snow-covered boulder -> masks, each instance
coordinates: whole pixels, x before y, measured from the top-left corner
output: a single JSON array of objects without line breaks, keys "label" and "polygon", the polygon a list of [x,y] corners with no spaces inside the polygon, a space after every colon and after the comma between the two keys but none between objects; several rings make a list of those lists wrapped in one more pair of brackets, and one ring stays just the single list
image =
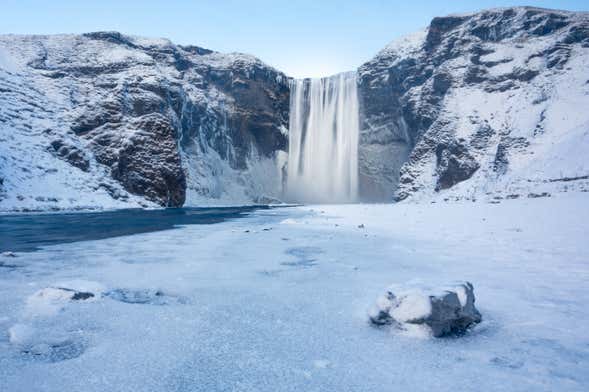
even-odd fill
[{"label": "snow-covered boulder", "polygon": [[470,327],[482,320],[480,312],[476,309],[473,285],[467,281],[447,288],[437,289],[420,286],[393,286],[383,295],[378,299],[376,305],[370,313],[370,319],[373,324],[380,325],[394,325],[402,329],[409,329],[413,326],[423,326],[432,336],[439,337],[463,333]]},{"label": "snow-covered boulder", "polygon": [[51,287],[47,287],[39,290],[27,298],[26,305],[27,314],[31,317],[46,317],[53,316],[61,311],[66,305],[72,301],[80,301],[95,300],[100,298],[105,290],[104,286],[96,282],[79,280],[68,282],[64,282]]}]

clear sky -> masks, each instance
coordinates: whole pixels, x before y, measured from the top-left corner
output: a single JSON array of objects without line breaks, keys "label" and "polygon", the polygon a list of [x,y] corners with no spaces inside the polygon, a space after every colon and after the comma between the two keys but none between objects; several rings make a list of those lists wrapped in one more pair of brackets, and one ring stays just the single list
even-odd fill
[{"label": "clear sky", "polygon": [[[291,76],[299,77],[322,76],[353,69],[369,59],[386,44],[394,39],[425,27],[433,17],[488,8],[523,4],[517,1],[459,0],[433,1],[407,0],[400,2],[389,0],[338,1],[328,0],[204,0],[200,1],[176,0],[103,0],[99,1],[77,0],[1,0],[0,15],[0,33],[46,34],[61,33],[78,33],[103,30],[114,30],[130,34],[152,37],[166,37],[179,44],[192,44],[224,52],[238,51],[253,54]],[[524,0],[526,5],[573,10],[589,10],[589,0],[547,0],[543,1]]]}]

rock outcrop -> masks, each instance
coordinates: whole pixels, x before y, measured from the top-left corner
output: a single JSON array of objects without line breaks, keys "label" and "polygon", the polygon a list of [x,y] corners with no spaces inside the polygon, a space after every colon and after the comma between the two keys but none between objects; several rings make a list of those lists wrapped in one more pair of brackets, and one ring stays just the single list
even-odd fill
[{"label": "rock outcrop", "polygon": [[[506,193],[526,194],[530,188],[551,188],[549,180],[566,176],[583,176],[589,173],[589,165],[583,157],[589,146],[589,115],[578,110],[589,104],[589,14],[525,7],[485,10],[479,13],[434,18],[426,30],[392,43],[359,69],[361,117],[360,173],[364,196],[371,199],[374,195],[397,199],[442,197],[472,199]],[[589,190],[588,181],[577,181],[567,189]]]},{"label": "rock outcrop", "polygon": [[[278,161],[287,148],[289,90],[286,76],[251,56],[239,54],[222,54],[194,46],[179,46],[162,39],[153,40],[127,36],[114,32],[99,32],[80,35],[32,36],[0,36],[0,117],[2,197],[6,204],[45,209],[49,203],[52,208],[73,208],[90,204],[123,206],[156,204],[162,206],[181,206],[206,200],[250,202],[259,197],[273,198],[280,196],[281,176]],[[39,197],[57,202],[38,203]]]}]

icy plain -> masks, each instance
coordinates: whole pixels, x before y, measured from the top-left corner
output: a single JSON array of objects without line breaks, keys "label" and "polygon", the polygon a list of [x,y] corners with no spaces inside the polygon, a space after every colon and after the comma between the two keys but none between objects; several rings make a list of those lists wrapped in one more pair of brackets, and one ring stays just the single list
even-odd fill
[{"label": "icy plain", "polygon": [[[37,251],[2,259],[0,270],[0,391],[344,391],[585,391],[589,389],[589,254],[586,247],[589,230],[589,193],[578,193],[549,198],[506,200],[499,204],[465,202],[421,204],[310,206],[255,211],[246,217],[212,225],[192,225],[171,230],[92,241],[49,246]],[[380,292],[393,283],[445,284],[458,279],[474,282],[478,308],[484,320],[464,337],[437,339],[370,327],[367,314]],[[97,294],[88,300],[74,301],[53,289],[61,287]]]}]

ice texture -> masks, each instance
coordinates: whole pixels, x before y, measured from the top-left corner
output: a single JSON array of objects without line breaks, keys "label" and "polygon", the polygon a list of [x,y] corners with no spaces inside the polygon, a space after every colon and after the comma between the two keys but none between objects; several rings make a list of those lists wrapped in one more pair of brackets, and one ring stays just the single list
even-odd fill
[{"label": "ice texture", "polygon": [[[52,391],[373,391],[377,390],[498,391],[586,391],[589,384],[589,340],[588,336],[589,264],[586,248],[589,217],[589,193],[578,193],[549,198],[507,200],[500,204],[462,202],[439,204],[356,205],[295,207],[257,211],[246,218],[210,225],[190,225],[174,230],[51,246],[32,253],[17,252],[20,268],[0,270],[0,390],[13,392]],[[414,282],[433,287],[459,278],[475,283],[477,306],[484,317],[482,322],[459,339],[414,339],[425,331],[418,328],[400,333],[369,327],[366,311],[391,282]],[[99,283],[105,292],[93,300],[63,302],[61,312],[31,318],[27,313],[27,298],[41,290],[77,280]],[[65,287],[91,291],[90,284]],[[112,292],[137,294],[124,296],[106,295]],[[141,299],[132,304],[119,299]],[[279,224],[288,219],[298,224]]]}]

